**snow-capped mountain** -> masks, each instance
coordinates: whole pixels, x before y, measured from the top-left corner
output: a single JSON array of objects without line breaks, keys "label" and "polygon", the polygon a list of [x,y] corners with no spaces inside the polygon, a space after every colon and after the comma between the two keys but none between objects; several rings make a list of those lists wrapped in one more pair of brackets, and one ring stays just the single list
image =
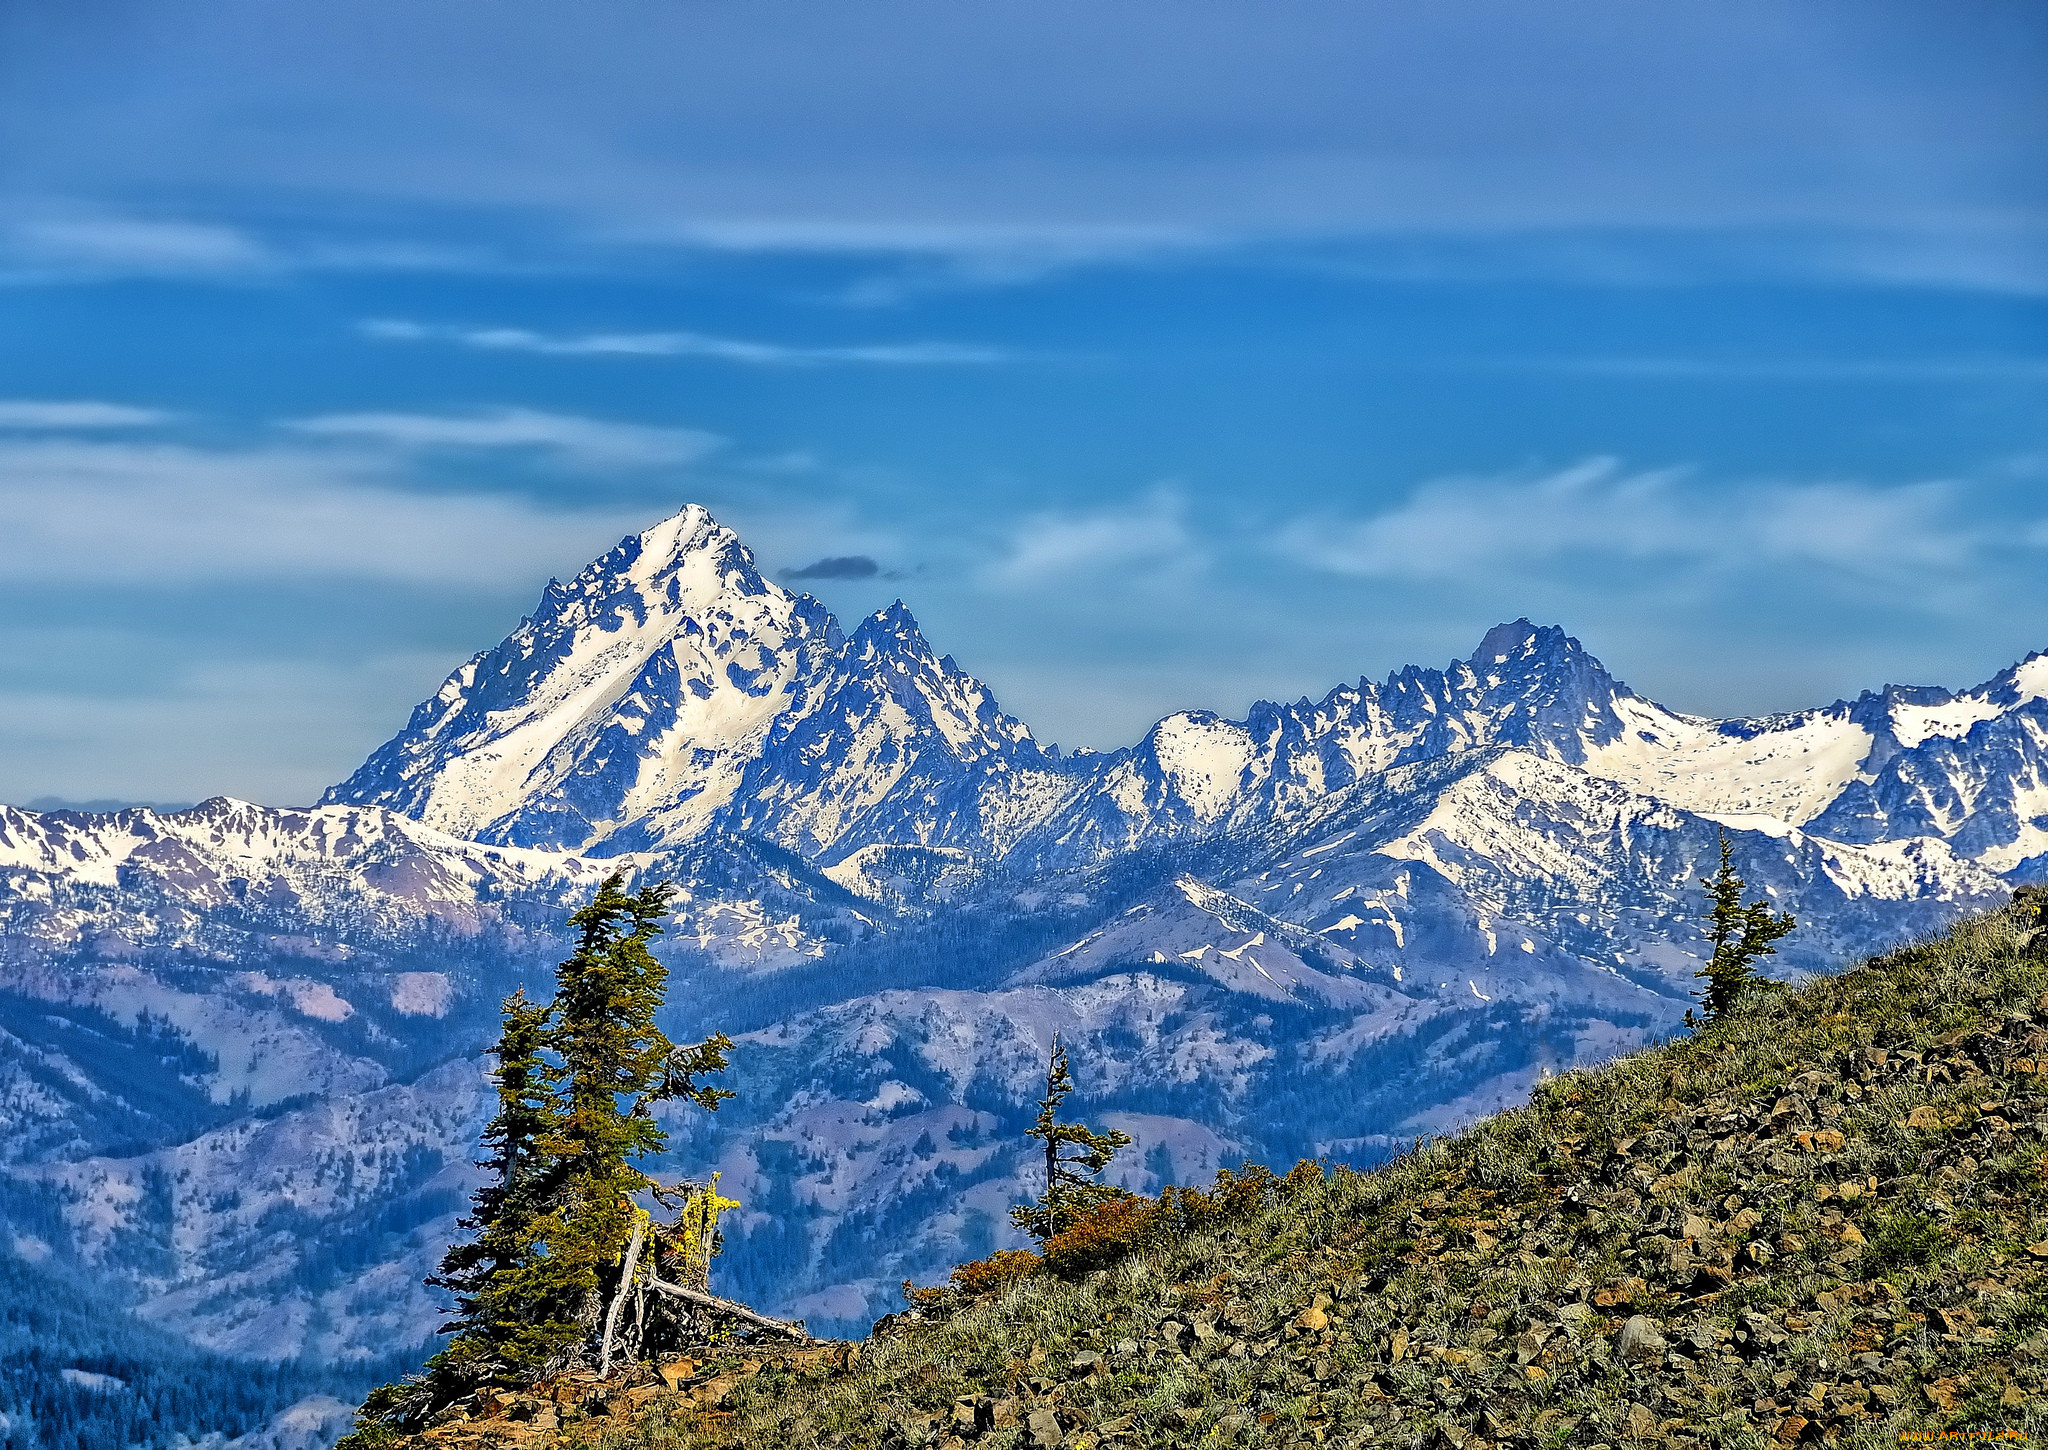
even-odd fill
[{"label": "snow-capped mountain", "polygon": [[736,535],[693,506],[619,545],[565,585],[551,581],[535,613],[501,644],[465,663],[351,779],[327,793],[324,802],[384,806],[455,834],[504,843],[613,853],[678,845],[716,828],[764,836],[810,856],[838,856],[872,840],[1002,839],[1010,820],[1060,781],[1021,723],[1001,712],[984,686],[934,654],[901,604],[864,621],[848,639],[818,602],[766,580]]},{"label": "snow-capped mountain", "polygon": [[1544,1074],[1656,1040],[1681,1021],[1700,956],[1698,887],[1727,831],[1747,879],[1800,919],[1776,967],[1823,971],[2048,877],[2048,655],[2034,655],[1973,690],[1892,687],[1793,715],[1719,721],[1677,714],[1631,691],[1559,628],[1502,623],[1465,659],[1251,709],[1242,721],[1182,711],[1115,754],[1060,759],[924,636],[901,603],[844,631],[820,603],[768,580],[734,533],[692,507],[625,541],[542,600],[510,636],[466,664],[318,808],[281,811],[220,799],[181,813],[0,813],[0,1113],[10,1129],[0,1203],[21,1254],[82,1260],[160,1323],[231,1353],[348,1355],[434,1328],[418,1275],[445,1241],[466,1187],[496,1000],[519,983],[544,990],[565,912],[611,870],[677,882],[670,1031],[731,1030],[739,1098],[716,1117],[674,1116],[674,1171],[720,1167],[743,1204],[720,1275],[735,1292],[842,1329],[887,1308],[897,1283],[999,1245],[1030,1173],[1020,1138],[1054,1032],[1073,1046],[1087,1113],[1138,1140],[1118,1169],[1133,1187],[1198,1176],[1238,1157],[1375,1156],[1405,1137],[1512,1103]]}]

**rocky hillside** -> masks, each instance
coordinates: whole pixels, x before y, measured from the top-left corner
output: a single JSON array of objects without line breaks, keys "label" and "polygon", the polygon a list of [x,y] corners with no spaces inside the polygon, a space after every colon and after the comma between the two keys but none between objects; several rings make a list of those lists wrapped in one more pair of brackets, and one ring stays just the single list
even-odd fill
[{"label": "rocky hillside", "polygon": [[1158,1242],[1084,1275],[1035,1277],[858,1347],[779,1358],[734,1353],[598,1383],[586,1378],[492,1399],[418,1437],[424,1446],[864,1447],[1357,1446],[1884,1445],[1908,1429],[2048,1430],[2048,894],[2030,890],[2011,906],[1802,990],[1775,995],[1702,1034],[1545,1083],[1531,1104],[1365,1174],[1304,1168],[1260,1188],[1248,1210],[1217,1230]]}]

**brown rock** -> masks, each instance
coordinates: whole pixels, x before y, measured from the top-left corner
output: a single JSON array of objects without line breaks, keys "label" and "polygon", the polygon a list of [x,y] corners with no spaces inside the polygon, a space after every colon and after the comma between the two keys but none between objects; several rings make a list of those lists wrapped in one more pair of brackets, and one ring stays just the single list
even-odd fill
[{"label": "brown rock", "polygon": [[1954,1334],[1966,1333],[1977,1324],[1974,1312],[1965,1307],[1957,1307],[1936,1310],[1936,1315],[1947,1332]]},{"label": "brown rock", "polygon": [[1913,1129],[1939,1129],[1944,1125],[1938,1111],[1928,1104],[1914,1108],[1905,1121],[1904,1126]]},{"label": "brown rock", "polygon": [[1797,1441],[1809,1423],[1804,1416],[1793,1414],[1781,1420],[1775,1431],[1775,1438],[1783,1444],[1790,1444]]},{"label": "brown rock", "polygon": [[1406,1357],[1409,1345],[1409,1337],[1405,1328],[1397,1328],[1392,1337],[1389,1349],[1389,1362],[1398,1364]]},{"label": "brown rock", "polygon": [[1611,1309],[1628,1305],[1647,1295],[1647,1284],[1641,1277],[1632,1277],[1619,1280],[1602,1289],[1595,1291],[1591,1297],[1594,1305],[1603,1309]]},{"label": "brown rock", "polygon": [[1733,1281],[1733,1272],[1731,1268],[1717,1264],[1702,1263],[1695,1266],[1692,1280],[1688,1286],[1688,1292],[1695,1297],[1716,1294],[1727,1289]]}]

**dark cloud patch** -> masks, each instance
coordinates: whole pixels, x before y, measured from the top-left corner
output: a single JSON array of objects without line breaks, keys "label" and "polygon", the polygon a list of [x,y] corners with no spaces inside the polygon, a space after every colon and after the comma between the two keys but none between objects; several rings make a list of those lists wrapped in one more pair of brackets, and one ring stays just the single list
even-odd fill
[{"label": "dark cloud patch", "polygon": [[787,581],[871,579],[881,573],[880,565],[873,558],[863,555],[825,557],[801,568],[781,571],[779,578]]}]

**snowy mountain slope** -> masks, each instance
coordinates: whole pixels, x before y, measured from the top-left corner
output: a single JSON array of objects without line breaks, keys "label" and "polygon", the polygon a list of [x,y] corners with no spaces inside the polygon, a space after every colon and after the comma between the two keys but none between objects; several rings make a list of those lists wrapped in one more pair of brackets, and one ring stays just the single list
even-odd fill
[{"label": "snowy mountain slope", "polygon": [[681,832],[706,822],[728,801],[778,716],[816,691],[841,640],[823,608],[763,580],[739,538],[694,505],[623,542],[564,585],[551,581],[536,610],[507,640],[463,665],[355,775],[326,795],[325,802],[384,805],[456,834],[511,843],[580,847],[604,840],[617,827],[665,809]]},{"label": "snowy mountain slope", "polygon": [[[1688,996],[1697,945],[1695,884],[1716,862],[1721,823],[1628,790],[1562,761],[1498,748],[1403,768],[1337,796],[1287,842],[1280,858],[1230,885],[1242,897],[1376,960],[1397,963],[1416,955],[1477,968],[1471,991],[1528,1000],[1531,989],[1554,992],[1560,956],[1605,967],[1649,970],[1665,979],[1637,976],[1677,1000]],[[1754,887],[1797,910],[1803,929],[1783,947],[1779,968],[1820,970],[1876,941],[1930,929],[1957,910],[2004,900],[2003,882],[1936,839],[1847,846],[1780,825],[1774,832],[1731,830],[1740,868]],[[1439,938],[1467,923],[1473,935],[1447,943]]]},{"label": "snowy mountain slope", "polygon": [[1890,686],[1829,707],[1764,719],[1715,721],[1679,716],[1633,697],[1621,703],[1629,732],[1587,760],[1589,769],[1644,793],[1702,813],[1807,826],[1824,838],[1863,842],[1931,835],[1952,841],[1962,853],[2001,873],[2048,847],[2048,831],[2032,822],[2048,809],[2048,792],[2043,792],[2043,742],[2048,740],[2048,655],[2036,654],[1972,690]]},{"label": "snowy mountain slope", "polygon": [[[131,920],[121,936],[130,946],[195,944],[190,936],[223,912],[256,930],[267,918],[292,931],[333,926],[355,934],[414,933],[428,925],[471,934],[493,916],[488,899],[539,891],[560,902],[585,895],[610,867],[555,853],[496,847],[456,838],[391,811],[333,806],[281,811],[220,796],[185,811],[128,810],[99,816],[64,812],[38,814],[0,805],[0,877],[8,884],[0,908],[8,914],[8,932],[56,948],[76,945],[88,929],[107,929],[106,916],[79,903],[65,908],[54,895],[60,887],[108,892],[158,906],[159,916]],[[309,940],[303,948],[317,958],[323,948]]]},{"label": "snowy mountain slope", "polygon": [[1620,735],[1616,701],[1631,697],[1563,631],[1519,622],[1490,630],[1471,660],[1454,662],[1446,671],[1405,668],[1378,685],[1366,680],[1334,690],[1319,702],[1257,703],[1242,723],[1188,711],[1164,719],[1126,757],[1105,763],[1100,779],[1049,819],[1024,846],[1040,862],[1099,859],[1158,840],[1239,833],[1299,817],[1332,793],[1408,763],[1505,743],[1576,763]]},{"label": "snowy mountain slope", "polygon": [[468,1158],[487,1115],[488,1084],[478,1063],[458,1061],[407,1084],[329,1096],[317,1104],[272,1118],[245,1119],[173,1146],[129,1158],[92,1157],[40,1166],[26,1176],[59,1191],[79,1259],[104,1273],[124,1273],[138,1289],[140,1314],[209,1348],[266,1360],[304,1355],[346,1360],[417,1342],[431,1330],[438,1308],[420,1279],[438,1258],[475,1178]]},{"label": "snowy mountain slope", "polygon": [[1935,835],[2004,871],[2041,852],[2042,656],[1970,692],[1895,687],[1832,706],[1768,719],[1715,721],[1673,713],[1627,689],[1563,630],[1518,621],[1493,628],[1468,659],[1336,688],[1321,700],[1256,704],[1242,722],[1189,711],[1161,720],[1132,751],[1064,761],[1046,755],[982,684],[933,651],[901,603],[865,620],[847,638],[823,608],[764,579],[739,539],[693,506],[620,545],[564,586],[551,584],[532,620],[461,670],[329,800],[383,804],[482,838],[619,852],[671,849],[710,831],[764,837],[824,867],[878,846],[960,850],[978,865],[1030,872],[1081,866],[1167,843],[1238,838],[1288,828],[1338,793],[1407,765],[1501,746],[1572,766],[1678,808],[1738,825],[1816,827],[1820,837],[1861,842]]},{"label": "snowy mountain slope", "polygon": [[1924,705],[1895,708],[1891,739],[1896,745],[1869,776],[1853,782],[1811,826],[1815,831],[1843,841],[1865,842],[1935,837],[1994,871],[2028,881],[2048,874],[2048,654],[2037,653],[1973,690],[1949,697],[1945,691],[1915,692],[1935,696]]},{"label": "snowy mountain slope", "polygon": [[1377,986],[1355,974],[1365,965],[1353,952],[1269,915],[1228,894],[1182,874],[1147,900],[1131,907],[1098,930],[1013,975],[1015,985],[1063,985],[1097,978],[1119,968],[1166,967],[1237,993],[1272,1001],[1360,1009],[1386,1001],[1391,979],[1384,971]]},{"label": "snowy mountain slope", "polygon": [[730,830],[766,834],[794,850],[833,863],[870,844],[962,848],[979,857],[999,856],[1052,806],[1078,788],[1076,773],[1046,758],[1022,723],[1002,712],[985,686],[934,654],[907,609],[899,603],[864,620],[848,640],[835,673],[815,707],[780,720],[723,820]]},{"label": "snowy mountain slope", "polygon": [[1626,689],[1559,629],[1517,621],[1492,629],[1472,656],[1442,671],[1410,669],[1333,691],[1318,703],[1256,704],[1242,723],[1195,711],[1169,717],[1046,821],[1021,847],[1037,866],[1104,858],[1163,840],[1225,838],[1286,828],[1346,789],[1414,763],[1503,746],[1570,766],[1676,808],[1757,830],[1810,825],[1821,838],[1861,843],[1935,836],[2000,874],[2047,850],[2048,655],[2037,655],[1971,691],[1892,687],[1822,709],[1760,719],[1710,720],[1675,713]]},{"label": "snowy mountain slope", "polygon": [[1040,753],[1025,726],[998,710],[987,688],[933,653],[902,605],[877,613],[846,638],[822,606],[764,579],[740,539],[694,505],[617,546],[565,585],[551,582],[534,614],[500,645],[468,662],[326,802],[387,806],[447,830],[489,841],[610,853],[675,848],[712,829],[761,835],[809,856],[841,855],[875,841],[999,843],[1036,819],[1038,801],[1066,791],[1065,775]]}]

